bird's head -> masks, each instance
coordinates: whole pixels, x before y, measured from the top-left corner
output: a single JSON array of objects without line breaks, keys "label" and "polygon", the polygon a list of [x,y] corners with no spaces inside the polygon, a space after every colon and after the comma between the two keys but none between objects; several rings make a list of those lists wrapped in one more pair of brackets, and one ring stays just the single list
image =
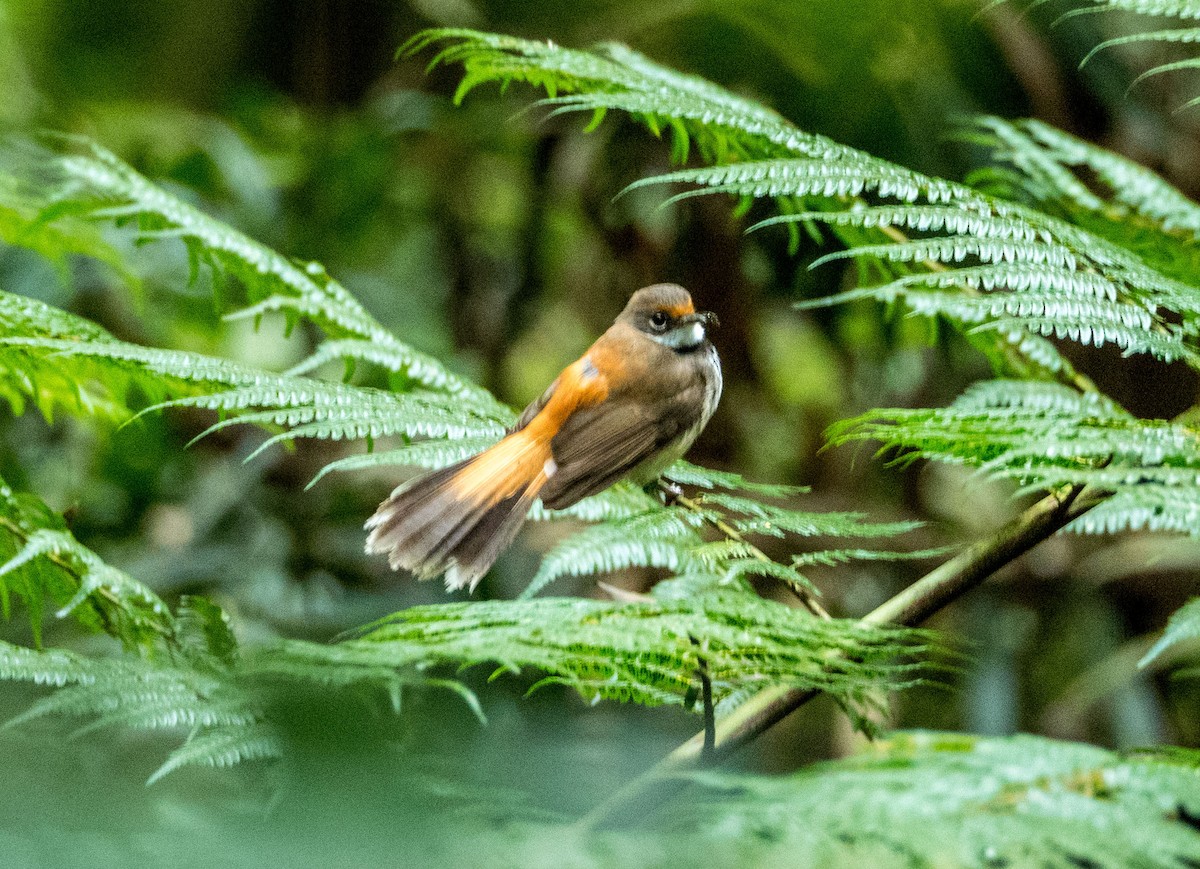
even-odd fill
[{"label": "bird's head", "polygon": [[618,322],[625,322],[655,341],[678,352],[688,352],[699,348],[706,342],[709,329],[719,325],[716,315],[710,312],[696,312],[690,294],[680,286],[673,284],[656,284],[639,290],[633,295],[618,318]]}]

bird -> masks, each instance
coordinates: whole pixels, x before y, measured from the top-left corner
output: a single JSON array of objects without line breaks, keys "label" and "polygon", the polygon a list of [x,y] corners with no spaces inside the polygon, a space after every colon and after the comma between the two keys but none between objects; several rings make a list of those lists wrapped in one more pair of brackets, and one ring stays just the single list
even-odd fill
[{"label": "bird", "polygon": [[684,455],[712,416],[722,393],[722,377],[719,356],[708,335],[719,322],[713,313],[696,311],[689,292],[677,284],[660,283],[637,290],[614,322],[579,359],[567,366],[541,395],[527,407],[501,440],[477,455],[400,484],[365,523],[367,554],[386,554],[392,570],[406,569],[421,580],[444,574],[447,590],[473,589],[517,535],[536,499],[552,511],[566,508],[627,478],[643,486],[653,485],[665,469]]}]

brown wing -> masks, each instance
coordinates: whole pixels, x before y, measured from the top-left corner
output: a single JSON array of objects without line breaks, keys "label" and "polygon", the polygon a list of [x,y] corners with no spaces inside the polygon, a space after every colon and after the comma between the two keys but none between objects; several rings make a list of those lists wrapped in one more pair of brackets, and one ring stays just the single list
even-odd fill
[{"label": "brown wing", "polygon": [[636,335],[618,323],[602,336],[585,355],[563,371],[543,395],[523,412],[515,428],[527,428],[531,436],[548,440],[554,465],[547,464],[547,481],[539,496],[547,507],[559,510],[606,488],[675,441],[696,422],[701,403],[693,393],[703,383],[692,376],[688,364],[676,359],[673,352]]},{"label": "brown wing", "polygon": [[599,405],[579,409],[568,418],[551,441],[551,450],[557,468],[541,492],[543,503],[552,509],[562,509],[587,496],[604,490],[674,440],[680,433],[680,425],[674,416],[650,415],[642,402],[611,398]]},{"label": "brown wing", "polygon": [[556,390],[561,379],[561,375],[547,387],[543,394],[525,408],[516,422],[509,430],[510,433],[524,429],[550,401]]}]

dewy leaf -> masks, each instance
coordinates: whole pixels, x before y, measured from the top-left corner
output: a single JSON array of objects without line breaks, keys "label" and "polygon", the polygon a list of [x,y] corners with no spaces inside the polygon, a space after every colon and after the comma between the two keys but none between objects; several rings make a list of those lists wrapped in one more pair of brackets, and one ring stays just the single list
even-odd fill
[{"label": "dewy leaf", "polygon": [[0,383],[29,394],[46,411],[60,405],[81,413],[98,412],[119,417],[130,415],[129,394],[134,386],[164,407],[191,406],[234,414],[224,425],[241,422],[290,426],[295,431],[282,437],[311,437],[327,439],[366,439],[392,435],[456,437],[500,436],[506,422],[491,402],[480,403],[438,392],[395,393],[344,384],[276,374],[226,360],[187,352],[143,347],[103,337],[98,340],[67,340],[52,338],[12,337],[0,339],[0,355],[25,377],[0,379]]}]

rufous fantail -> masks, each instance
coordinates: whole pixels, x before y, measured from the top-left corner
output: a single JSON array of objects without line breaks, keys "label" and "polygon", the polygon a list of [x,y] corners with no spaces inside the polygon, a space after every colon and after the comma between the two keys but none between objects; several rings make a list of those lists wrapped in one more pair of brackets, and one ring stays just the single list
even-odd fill
[{"label": "rufous fantail", "polygon": [[610,328],[579,359],[563,370],[546,391],[526,408],[506,437],[480,454],[400,485],[380,506],[368,522],[367,553],[387,554],[392,569],[405,568],[423,580],[444,573],[448,590],[474,587],[518,532],[536,498],[550,509],[563,509],[626,478],[648,485],[685,453],[713,414],[723,387],[718,353],[708,339],[708,328],[717,324],[714,314],[695,311],[689,292],[675,284],[658,284],[637,290]]}]

